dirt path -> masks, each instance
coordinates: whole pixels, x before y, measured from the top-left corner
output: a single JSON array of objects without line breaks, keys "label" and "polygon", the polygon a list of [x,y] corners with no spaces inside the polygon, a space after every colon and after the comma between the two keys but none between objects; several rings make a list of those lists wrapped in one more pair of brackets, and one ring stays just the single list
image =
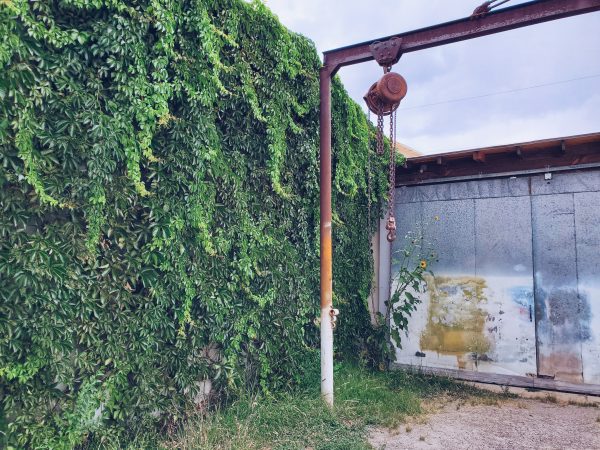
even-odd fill
[{"label": "dirt path", "polygon": [[515,399],[504,401],[497,405],[475,405],[452,402],[423,418],[416,418],[395,430],[372,430],[369,440],[375,449],[395,450],[400,449],[483,449],[600,449],[600,408],[559,404],[532,400]]}]

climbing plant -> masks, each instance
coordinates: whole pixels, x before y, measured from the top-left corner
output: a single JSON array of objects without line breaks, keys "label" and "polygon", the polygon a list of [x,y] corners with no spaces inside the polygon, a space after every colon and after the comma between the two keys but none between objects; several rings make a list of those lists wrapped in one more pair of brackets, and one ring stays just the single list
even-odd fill
[{"label": "climbing plant", "polygon": [[[425,234],[428,224],[420,224],[415,230],[410,230],[404,237],[397,249],[392,254],[391,298],[387,303],[385,319],[386,330],[391,335],[385,340],[399,348],[402,348],[402,334],[408,336],[409,319],[416,310],[421,301],[422,294],[426,293],[433,275],[432,267],[437,261],[437,254],[435,250],[435,242],[429,240]],[[395,361],[395,349],[390,345],[388,357],[388,362]],[[438,221],[440,217],[436,216],[433,220]]]},{"label": "climbing plant", "polygon": [[[299,381],[307,354],[316,344],[318,321],[318,55],[309,39],[286,30],[262,3],[237,0],[59,0],[47,2],[8,0],[0,4],[0,394],[0,447],[69,448],[93,440],[110,442],[147,425],[177,424],[208,378],[214,391],[234,395],[247,388],[271,392]],[[369,328],[366,304],[372,268],[367,225],[367,154],[375,134],[361,111],[335,79],[333,91],[335,297],[342,309],[337,341],[339,354],[352,353]],[[386,186],[385,163],[373,156],[372,222],[378,218]]]}]

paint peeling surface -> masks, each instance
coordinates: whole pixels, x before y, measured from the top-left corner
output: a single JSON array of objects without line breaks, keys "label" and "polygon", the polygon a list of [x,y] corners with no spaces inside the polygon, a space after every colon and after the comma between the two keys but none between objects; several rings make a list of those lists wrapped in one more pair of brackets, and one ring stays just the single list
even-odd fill
[{"label": "paint peeling surface", "polygon": [[575,222],[575,213],[572,193],[536,196],[532,198],[533,248],[535,263],[535,286],[539,374],[557,380],[578,383],[583,382],[582,342],[589,339],[589,303],[578,291]]},{"label": "paint peeling surface", "polygon": [[[590,332],[588,338],[582,342],[583,382],[593,384],[600,384],[600,192],[574,193],[575,224],[576,242],[578,285],[578,292],[581,297],[586,299],[587,313],[584,318]],[[585,179],[586,185],[593,184],[600,191],[600,174],[594,183],[589,177]]]},{"label": "paint peeling surface", "polygon": [[397,349],[397,363],[444,368],[461,369],[491,373],[526,376],[536,371],[535,350],[535,328],[529,313],[533,300],[533,289],[530,278],[451,276],[437,275],[428,279],[428,291],[422,297],[423,302],[411,318],[408,336],[403,338],[403,349]]},{"label": "paint peeling surface", "polygon": [[[427,291],[420,296],[421,303],[411,318],[400,348],[396,349],[397,362],[401,364],[545,378],[574,383],[600,384],[600,170],[554,174],[552,180],[545,180],[543,174],[504,180],[482,180],[400,188],[395,212],[399,223],[398,236],[422,227],[427,240],[433,242],[440,261],[432,266],[435,276],[427,278]],[[400,239],[393,244],[398,251],[402,243]]]},{"label": "paint peeling surface", "polygon": [[584,284],[580,285],[580,291],[589,299],[590,314],[589,325],[590,335],[582,344],[583,382],[590,384],[596,384],[600,385],[600,291],[599,280],[592,284]]}]

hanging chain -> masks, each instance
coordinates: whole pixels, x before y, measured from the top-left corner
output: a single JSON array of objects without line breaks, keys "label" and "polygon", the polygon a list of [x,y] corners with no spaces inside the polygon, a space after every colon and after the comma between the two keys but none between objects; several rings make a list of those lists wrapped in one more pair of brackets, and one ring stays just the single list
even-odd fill
[{"label": "hanging chain", "polygon": [[[396,149],[397,141],[397,110],[393,112],[394,119],[393,127],[393,134],[392,143],[394,151],[393,154],[393,166],[391,174],[391,178],[392,198],[391,196],[392,202],[392,206],[394,205],[395,185],[396,165],[397,147]],[[393,212],[393,207],[392,210]]]},{"label": "hanging chain", "polygon": [[[377,154],[381,156],[384,152],[384,106],[383,102],[379,99],[379,105],[377,117]],[[391,66],[387,66],[383,68],[384,74],[385,74],[391,71]]]},{"label": "hanging chain", "polygon": [[379,110],[377,116],[377,154],[381,156],[384,152],[384,124],[383,109],[383,105],[380,105]]},{"label": "hanging chain", "polygon": [[[370,236],[371,230],[371,223],[372,193],[372,186],[371,163],[371,148],[370,143],[367,148],[367,194],[368,214],[367,218],[368,224],[368,236]],[[371,113],[368,109],[368,124],[371,125]],[[371,253],[372,251],[372,243],[371,245]]]},{"label": "hanging chain", "polygon": [[[388,231],[387,240],[390,244],[390,255],[392,255],[392,244],[396,237],[396,225],[394,212],[395,188],[395,166],[396,144],[396,129],[397,121],[396,110],[390,116],[390,154],[389,177],[390,186],[388,207],[389,211],[388,223],[386,224],[386,228]],[[394,280],[392,270],[390,270],[388,274],[388,301],[391,302],[393,291],[394,290],[393,283]],[[390,315],[393,305],[388,303],[386,316],[386,325],[390,326]]]},{"label": "hanging chain", "polygon": [[388,231],[387,240],[390,242],[394,241],[396,237],[396,223],[394,213],[395,180],[395,165],[396,143],[396,110],[390,116],[390,148],[389,171],[389,192],[388,199],[389,197],[388,207],[389,211],[388,220],[386,227]]}]

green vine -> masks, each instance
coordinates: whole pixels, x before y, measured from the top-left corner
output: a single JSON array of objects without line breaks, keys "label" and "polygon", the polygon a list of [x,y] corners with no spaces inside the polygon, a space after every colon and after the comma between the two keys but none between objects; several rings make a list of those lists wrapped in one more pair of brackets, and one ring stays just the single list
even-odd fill
[{"label": "green vine", "polygon": [[[272,392],[298,382],[318,343],[319,289],[318,85],[319,57],[310,40],[286,30],[262,2],[235,0],[65,0],[58,2],[1,1],[0,6],[0,206],[0,391],[0,448],[53,448],[123,444],[138,430],[174,428],[192,410],[199,380],[212,379],[216,397],[228,398],[252,390]],[[385,160],[373,154],[375,134],[365,116],[335,78],[333,87],[334,229],[335,248],[334,289],[341,313],[335,344],[339,355],[360,355],[372,333],[366,302],[372,279],[369,224],[378,222],[386,191]],[[367,161],[371,151],[372,207],[368,212]]]}]

